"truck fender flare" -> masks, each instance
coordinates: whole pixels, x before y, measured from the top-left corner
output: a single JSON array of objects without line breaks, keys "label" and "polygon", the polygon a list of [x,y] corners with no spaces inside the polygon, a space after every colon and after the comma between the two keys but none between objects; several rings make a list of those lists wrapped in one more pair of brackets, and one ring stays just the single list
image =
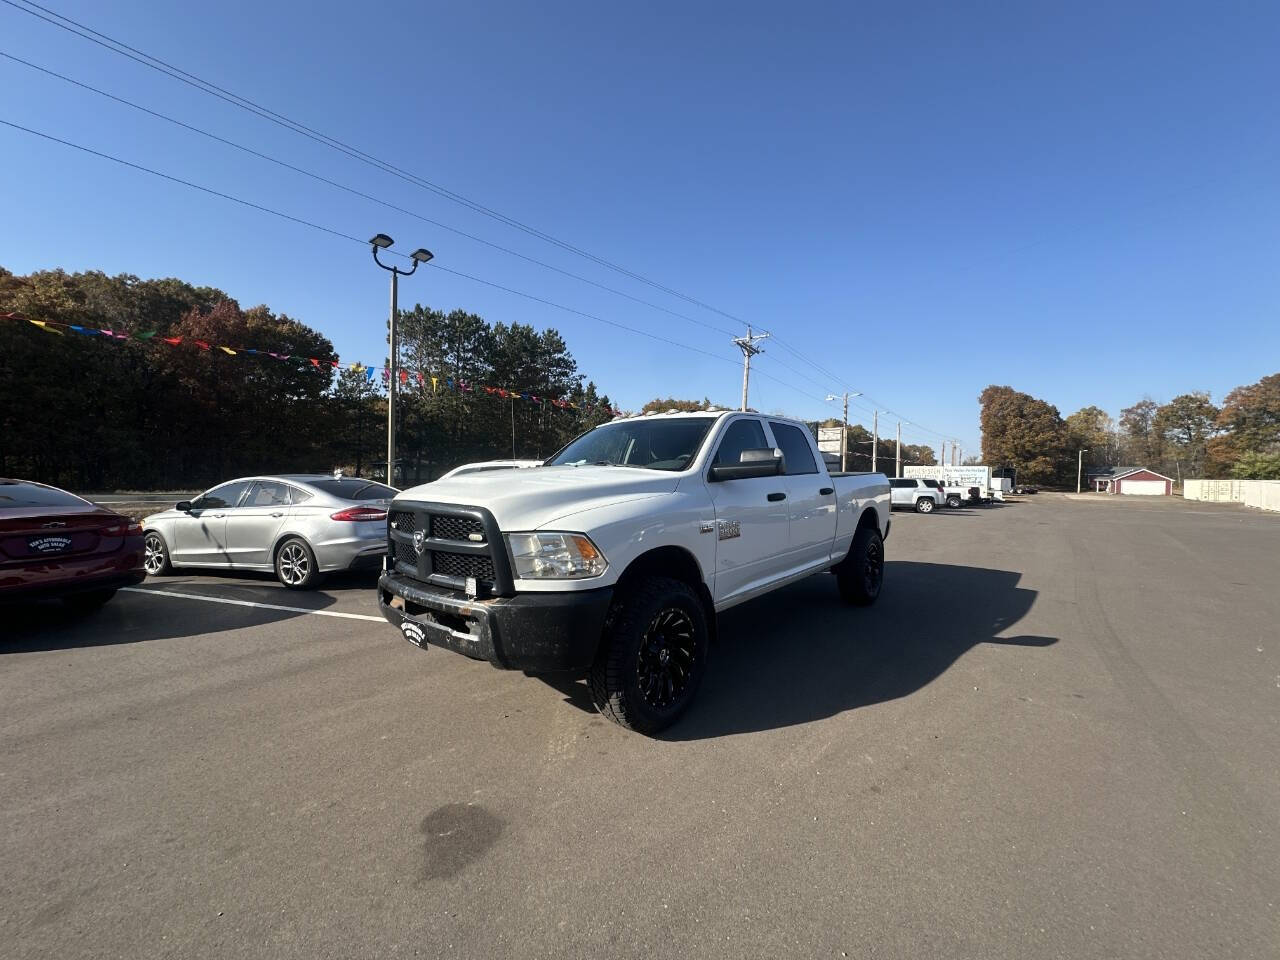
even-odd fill
[{"label": "truck fender flare", "polygon": [[701,600],[705,610],[711,639],[716,639],[716,617],[713,599],[698,561],[690,551],[683,547],[672,545],[667,545],[653,548],[632,559],[619,577],[615,589],[619,592],[625,589],[630,582],[645,576],[662,576],[682,581],[694,589]]}]

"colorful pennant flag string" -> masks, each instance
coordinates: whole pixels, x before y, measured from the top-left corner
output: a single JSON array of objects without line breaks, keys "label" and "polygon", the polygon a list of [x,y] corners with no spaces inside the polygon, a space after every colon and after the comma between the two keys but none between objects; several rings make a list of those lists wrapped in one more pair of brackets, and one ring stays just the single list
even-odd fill
[{"label": "colorful pennant flag string", "polygon": [[[187,341],[202,351],[211,352],[215,349],[229,356],[247,354],[268,356],[278,361],[298,363],[305,369],[348,369],[365,375],[366,382],[372,383],[379,374],[383,382],[390,384],[390,371],[385,367],[367,366],[358,362],[343,363],[336,358],[301,357],[253,348],[234,348],[195,338],[157,336],[158,331],[129,332],[35,319],[14,312],[0,313],[0,318],[29,323],[49,333],[64,337],[68,330],[78,335],[123,340],[149,341],[153,339],[177,347]],[[598,405],[579,404],[560,398],[541,397],[533,393],[449,378],[442,378],[425,372],[398,369],[398,383],[407,386],[411,378],[423,388],[429,379],[433,393],[438,393],[442,382],[446,389],[464,393],[482,390],[486,395],[513,400],[518,399],[539,404],[548,404],[559,409],[571,409],[589,413],[598,410],[618,417],[622,411]]]}]

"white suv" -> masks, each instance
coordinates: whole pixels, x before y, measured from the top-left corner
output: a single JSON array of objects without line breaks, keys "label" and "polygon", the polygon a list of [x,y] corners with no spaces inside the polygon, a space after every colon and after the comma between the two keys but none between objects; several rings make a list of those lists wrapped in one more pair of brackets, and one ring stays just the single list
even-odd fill
[{"label": "white suv", "polygon": [[913,508],[920,513],[931,513],[935,507],[943,505],[945,497],[936,480],[916,478],[890,478],[891,494],[891,508]]}]

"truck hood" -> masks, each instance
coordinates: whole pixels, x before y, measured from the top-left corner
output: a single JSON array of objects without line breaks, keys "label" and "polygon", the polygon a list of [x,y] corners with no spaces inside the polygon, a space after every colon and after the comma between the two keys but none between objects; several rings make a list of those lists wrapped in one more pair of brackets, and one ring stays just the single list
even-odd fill
[{"label": "truck hood", "polygon": [[395,505],[412,501],[483,507],[491,512],[504,532],[536,530],[563,518],[601,506],[674,493],[683,474],[629,467],[587,466],[556,466],[472,474],[425,484],[404,490],[395,498]]}]

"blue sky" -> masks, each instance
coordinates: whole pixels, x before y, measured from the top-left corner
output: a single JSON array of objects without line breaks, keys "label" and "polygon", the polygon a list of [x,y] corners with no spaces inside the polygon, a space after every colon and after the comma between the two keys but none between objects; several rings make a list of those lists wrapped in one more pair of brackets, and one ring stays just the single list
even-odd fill
[{"label": "blue sky", "polygon": [[[539,4],[166,3],[41,0],[48,7],[495,209],[774,333],[824,372],[774,344],[757,360],[752,405],[816,419],[830,411],[825,393],[857,389],[913,421],[903,438],[936,444],[935,430],[977,449],[977,393],[989,383],[1007,383],[1055,403],[1065,415],[1090,402],[1115,412],[1148,393],[1160,401],[1195,388],[1222,394],[1280,368],[1280,130],[1275,122],[1280,82],[1280,6],[1259,3]],[[403,250],[427,245],[445,265],[716,354],[716,360],[428,269],[401,284],[402,300],[561,329],[584,372],[628,408],[662,393],[737,402],[741,360],[725,333],[639,305],[253,159],[0,58],[0,116],[359,236],[388,232]],[[0,127],[1,263],[18,272],[47,267],[181,277],[293,315],[328,334],[345,360],[381,358],[387,280],[360,247]],[[0,48],[456,227],[734,333],[741,324],[620,276],[273,125],[0,4]],[[857,400],[850,418],[870,420]]]}]

